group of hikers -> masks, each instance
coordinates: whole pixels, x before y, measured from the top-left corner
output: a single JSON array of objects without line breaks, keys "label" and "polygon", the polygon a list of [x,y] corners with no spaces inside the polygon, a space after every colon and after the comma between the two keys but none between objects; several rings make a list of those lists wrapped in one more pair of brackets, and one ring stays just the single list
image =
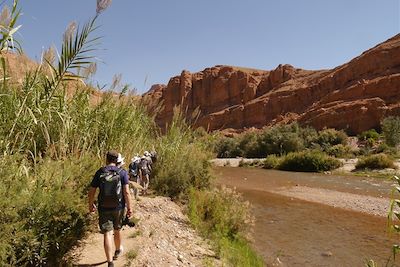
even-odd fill
[{"label": "group of hikers", "polygon": [[[143,196],[147,194],[150,181],[150,176],[153,169],[152,165],[157,160],[157,154],[155,151],[151,152],[145,151],[142,156],[137,155],[133,157],[127,171],[122,167],[125,163],[121,154],[114,150],[111,150],[106,153],[106,165],[98,170],[95,174],[91,182],[88,196],[89,198],[89,213],[98,211],[99,219],[99,226],[104,238],[104,248],[108,264],[108,267],[114,267],[113,261],[117,259],[123,253],[123,249],[120,231],[125,221],[129,219],[132,214],[131,191],[129,185],[133,185],[132,191],[136,200],[138,199],[139,191],[142,190]],[[99,191],[97,205],[95,203],[95,195],[98,187]]]}]

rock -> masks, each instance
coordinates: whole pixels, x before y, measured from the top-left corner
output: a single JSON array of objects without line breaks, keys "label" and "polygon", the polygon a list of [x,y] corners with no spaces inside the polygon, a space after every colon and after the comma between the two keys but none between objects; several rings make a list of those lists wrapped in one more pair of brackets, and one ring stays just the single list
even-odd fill
[{"label": "rock", "polygon": [[280,257],[275,257],[277,258],[273,261],[272,266],[282,266],[283,265],[280,259],[278,258]]},{"label": "rock", "polygon": [[331,251],[327,251],[320,254],[325,257],[329,257],[333,256],[333,253]]},{"label": "rock", "polygon": [[183,262],[183,257],[180,253],[177,258],[179,261]]},{"label": "rock", "polygon": [[[346,130],[350,133],[358,133],[379,126],[382,118],[392,115],[400,115],[400,90],[400,75],[398,66],[400,61],[400,33],[392,38],[363,53],[349,62],[330,70],[310,71],[296,68],[289,65],[279,65],[275,70],[267,71],[228,66],[217,66],[195,73],[184,71],[178,76],[171,78],[167,86],[155,85],[142,97],[157,106],[163,102],[165,109],[157,114],[156,121],[160,126],[164,126],[172,120],[174,106],[180,105],[186,111],[186,118],[196,126],[201,126],[209,130],[219,130],[223,129],[244,130],[252,127],[261,128],[267,125],[297,121],[304,125],[310,125],[318,129],[329,127]],[[192,114],[198,109],[198,119],[192,120]]]}]

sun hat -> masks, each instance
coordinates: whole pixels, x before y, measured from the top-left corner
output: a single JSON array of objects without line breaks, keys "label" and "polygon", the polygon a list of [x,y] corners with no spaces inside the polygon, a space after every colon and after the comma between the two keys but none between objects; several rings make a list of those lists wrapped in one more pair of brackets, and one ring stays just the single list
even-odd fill
[{"label": "sun hat", "polygon": [[131,160],[131,162],[136,162],[141,159],[139,156],[135,155]]},{"label": "sun hat", "polygon": [[125,164],[124,159],[120,153],[118,153],[117,162],[117,164],[122,165],[124,165]]}]

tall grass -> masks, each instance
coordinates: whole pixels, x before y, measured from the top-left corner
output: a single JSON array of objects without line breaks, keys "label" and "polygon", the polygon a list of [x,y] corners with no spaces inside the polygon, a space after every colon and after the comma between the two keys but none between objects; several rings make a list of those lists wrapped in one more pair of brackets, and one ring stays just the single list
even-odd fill
[{"label": "tall grass", "polygon": [[249,209],[249,203],[243,201],[240,195],[234,191],[227,188],[208,190],[199,190],[192,188],[189,192],[188,214],[191,221],[195,228],[199,230],[202,235],[214,241],[213,243],[218,254],[221,258],[223,262],[229,266],[263,266],[263,261],[249,245],[247,239],[249,230],[252,224],[252,219]]},{"label": "tall grass", "polygon": [[[22,84],[11,83],[12,77],[7,77],[7,67],[2,55],[0,94],[0,119],[2,123],[0,130],[0,176],[2,176],[0,206],[0,266],[33,266],[54,265],[60,262],[64,254],[84,233],[88,226],[86,197],[88,184],[92,175],[101,164],[104,151],[111,148],[117,149],[127,154],[140,152],[149,147],[156,136],[154,123],[145,110],[134,98],[123,94],[107,93],[99,94],[94,102],[93,89],[85,85],[77,70],[89,67],[93,59],[91,53],[95,51],[98,38],[92,36],[96,28],[98,13],[88,23],[64,36],[60,57],[56,64],[45,60],[25,76]],[[13,41],[9,28],[16,23],[11,20],[7,33],[0,41],[0,45]],[[12,11],[15,17],[20,13]],[[18,10],[15,3],[14,9]]]},{"label": "tall grass", "polygon": [[185,197],[188,193],[188,189],[193,187],[200,189],[209,187],[211,179],[209,158],[211,158],[211,153],[207,151],[205,145],[196,138],[195,133],[184,120],[181,112],[176,108],[174,117],[166,132],[156,142],[156,148],[160,157],[157,162],[154,174],[155,178],[152,187],[160,194],[169,196],[173,198]]}]

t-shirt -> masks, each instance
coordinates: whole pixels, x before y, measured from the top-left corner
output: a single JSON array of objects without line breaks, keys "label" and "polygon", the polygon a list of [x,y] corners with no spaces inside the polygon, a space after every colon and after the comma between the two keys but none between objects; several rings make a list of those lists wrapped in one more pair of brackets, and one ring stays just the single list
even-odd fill
[{"label": "t-shirt", "polygon": [[[99,169],[95,174],[91,182],[91,187],[98,188],[100,187],[100,175],[105,171],[117,171],[121,168],[119,168],[115,166],[109,166],[109,165]],[[99,207],[99,211],[108,211],[119,210],[125,208],[125,202],[124,195],[123,193],[122,201],[118,206],[117,208],[105,208]],[[123,168],[120,172],[121,182],[122,186],[130,184],[129,183],[129,178],[127,173]]]}]

